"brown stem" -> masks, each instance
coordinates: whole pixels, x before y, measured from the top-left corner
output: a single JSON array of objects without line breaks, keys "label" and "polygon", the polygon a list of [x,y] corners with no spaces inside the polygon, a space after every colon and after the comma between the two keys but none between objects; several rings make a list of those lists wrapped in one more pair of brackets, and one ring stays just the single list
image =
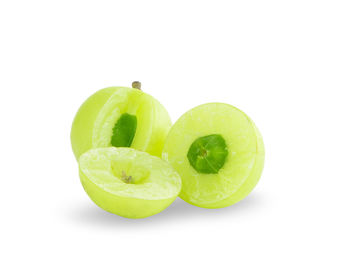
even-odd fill
[{"label": "brown stem", "polygon": [[132,82],[132,88],[138,89],[141,90],[141,82],[137,81],[133,81],[135,82]]}]

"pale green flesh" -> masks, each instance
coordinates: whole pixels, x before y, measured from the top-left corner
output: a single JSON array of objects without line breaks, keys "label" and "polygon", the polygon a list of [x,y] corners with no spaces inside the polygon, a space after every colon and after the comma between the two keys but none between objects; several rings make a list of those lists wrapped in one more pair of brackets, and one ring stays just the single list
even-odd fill
[{"label": "pale green flesh", "polygon": [[92,181],[97,186],[110,193],[126,197],[131,197],[143,199],[161,199],[175,197],[178,193],[181,186],[178,175],[175,171],[169,164],[158,158],[143,152],[138,151],[131,148],[120,148],[110,147],[108,148],[99,148],[90,150],[82,155],[79,162],[80,169],[84,175]]},{"label": "pale green flesh", "polygon": [[[241,111],[231,105],[220,103],[211,103],[199,106],[186,113],[175,123],[170,131],[164,147],[162,157],[171,163],[181,176],[183,185],[180,197],[184,200],[192,204],[202,207],[209,207],[218,208],[226,206],[238,201],[247,195],[240,192],[247,191],[244,187],[249,187],[249,192],[256,184],[259,178],[248,178],[251,176],[253,169],[262,170],[263,158],[257,159],[257,155],[264,155],[258,147],[258,137],[254,125],[248,117]],[[220,134],[226,143],[227,149],[227,156],[223,165],[216,174],[204,174],[197,171],[191,164],[188,158],[188,152],[195,139],[214,134]],[[229,198],[233,201],[223,201]]]},{"label": "pale green flesh", "polygon": [[218,173],[225,163],[228,153],[226,143],[222,136],[217,134],[212,134],[214,135],[204,136],[197,139],[193,142],[187,154],[187,157],[192,167],[199,173],[210,174],[214,174]]},{"label": "pale green flesh", "polygon": [[85,190],[93,202],[103,209],[110,212],[124,217],[133,218],[141,218],[150,216],[159,213],[171,204],[177,197],[181,189],[181,179],[177,172],[166,162],[157,157],[148,154],[131,148],[115,147],[92,149],[82,154],[79,160],[79,171],[82,184]]},{"label": "pale green flesh", "polygon": [[93,133],[92,144],[93,148],[113,146],[120,147],[131,147],[140,150],[145,151],[149,142],[148,138],[152,135],[153,115],[153,106],[152,99],[144,93],[135,89],[120,88],[107,101],[99,113],[95,121]]},{"label": "pale green flesh", "polygon": [[137,124],[137,119],[135,115],[127,114],[129,113],[125,113],[120,116],[113,129],[113,134],[111,140],[111,145],[117,147],[130,147],[134,138],[136,132]]},{"label": "pale green flesh", "polygon": [[142,184],[146,183],[149,179],[150,173],[150,169],[136,163],[136,165],[133,164],[133,161],[123,160],[112,160],[111,162],[111,166],[112,172],[115,177],[119,179],[123,182],[129,184]]},{"label": "pale green flesh", "polygon": [[111,142],[114,126],[122,114],[126,113],[136,116],[137,122],[137,127],[133,138],[130,147],[139,150],[146,152],[159,157],[163,148],[164,142],[171,125],[171,120],[166,110],[158,101],[148,94],[136,89],[121,87],[110,87],[98,91],[86,100],[79,109],[73,121],[71,132],[71,142],[73,151],[78,161],[81,154],[92,148],[96,148],[112,146]]}]

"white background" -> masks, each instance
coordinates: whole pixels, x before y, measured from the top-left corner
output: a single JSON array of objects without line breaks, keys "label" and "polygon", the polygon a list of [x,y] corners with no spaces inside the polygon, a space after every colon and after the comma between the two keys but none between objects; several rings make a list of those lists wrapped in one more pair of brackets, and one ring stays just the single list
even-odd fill
[{"label": "white background", "polygon": [[[349,1],[328,0],[203,1],[14,1],[0,1],[0,43],[1,197],[0,276],[299,276],[350,276],[350,271],[350,180],[350,123],[350,12]],[[99,209],[86,195],[79,181],[77,164],[71,151],[69,134],[72,120],[80,104],[92,93],[106,86],[129,86],[133,80],[141,80],[144,91],[153,95],[168,109],[173,121],[190,108],[203,103],[214,101],[228,102],[245,111],[261,130],[266,145],[266,163],[262,178],[254,191],[246,199],[231,207],[217,210],[207,210],[192,206],[179,199],[165,211],[150,218],[135,220],[122,218]]]}]

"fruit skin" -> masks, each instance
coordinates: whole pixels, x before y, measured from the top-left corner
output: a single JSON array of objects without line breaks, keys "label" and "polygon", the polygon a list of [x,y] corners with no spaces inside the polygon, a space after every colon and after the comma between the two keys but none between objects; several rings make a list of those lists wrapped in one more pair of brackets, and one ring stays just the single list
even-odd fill
[{"label": "fruit skin", "polygon": [[[262,137],[259,131],[251,119],[244,113],[240,110],[228,104],[222,103],[208,103],[196,107],[184,114],[173,126],[169,132],[167,139],[165,143],[162,156],[164,160],[169,161],[179,173],[182,178],[182,190],[179,197],[191,204],[199,207],[212,209],[230,206],[238,202],[244,198],[253,190],[260,178],[263,170],[264,164],[265,150]],[[216,106],[219,111],[227,108],[232,109],[241,114],[249,124],[255,141],[255,146],[253,150],[246,152],[250,155],[254,155],[254,162],[243,183],[231,194],[218,200],[202,202],[193,200],[187,189],[188,183],[186,183],[186,175],[182,174],[181,170],[182,168],[177,166],[176,163],[172,162],[171,151],[176,147],[181,148],[178,141],[176,146],[174,143],[175,137],[178,136],[182,141],[182,145],[186,140],[189,135],[184,128],[176,131],[177,125],[187,126],[185,125],[181,124],[186,120],[186,116],[193,116],[201,119],[204,123],[203,128],[199,131],[204,133],[197,136],[209,135],[210,133],[206,133],[206,126],[217,125],[221,125],[215,123],[206,121],[206,118],[197,114],[193,115],[192,113],[196,110],[206,107]],[[191,167],[185,154],[181,163],[189,165],[186,166]],[[188,126],[192,130],[198,131],[198,125],[198,123],[197,126]],[[220,124],[225,125],[230,124],[225,119]],[[222,184],[213,182],[212,186],[219,186]],[[192,172],[193,176],[198,175],[193,169]],[[225,142],[229,144],[229,140]],[[183,122],[179,124],[180,120]],[[202,176],[205,174],[198,174]],[[194,141],[196,138],[192,138]],[[211,178],[212,176],[207,177]]]},{"label": "fruit skin", "polygon": [[[177,193],[168,198],[160,199],[145,199],[121,196],[107,191],[97,184],[93,183],[84,173],[84,170],[81,166],[81,162],[79,162],[79,176],[84,189],[94,203],[104,210],[123,217],[135,219],[148,217],[157,214],[165,209],[176,199],[181,188],[181,181],[180,177],[175,170],[171,169],[175,178],[176,184],[178,187]],[[172,168],[169,164],[157,157],[152,156],[146,153],[128,148],[120,148],[111,147],[107,148],[103,148],[91,150],[89,151],[102,151],[111,149],[114,151],[121,151],[125,150],[149,156],[152,159],[157,159],[167,167]],[[80,161],[89,153],[87,152],[80,157]]]},{"label": "fruit skin", "polygon": [[97,92],[89,97],[80,107],[73,121],[71,131],[71,143],[74,154],[77,159],[79,158],[81,154],[92,148],[92,138],[94,123],[97,116],[100,110],[115,90],[117,88],[106,88]]},{"label": "fruit skin", "polygon": [[[112,96],[119,93],[122,89],[124,91],[126,90],[131,93],[137,92],[148,100],[152,109],[152,116],[151,114],[152,122],[152,129],[149,137],[146,137],[142,140],[147,141],[147,145],[139,148],[138,150],[145,151],[153,155],[160,157],[163,146],[168,132],[171,126],[171,120],[166,110],[156,99],[149,95],[133,88],[117,87],[108,87],[98,91],[87,99],[80,107],[73,121],[70,135],[73,152],[77,160],[79,159],[80,155],[93,147],[93,135],[95,126],[95,122],[101,110]],[[106,148],[108,145],[104,145]]]}]

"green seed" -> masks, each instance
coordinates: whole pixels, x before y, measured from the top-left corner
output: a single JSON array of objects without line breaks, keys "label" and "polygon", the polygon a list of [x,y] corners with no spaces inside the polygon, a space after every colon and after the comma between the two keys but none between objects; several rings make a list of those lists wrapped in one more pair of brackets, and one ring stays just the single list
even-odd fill
[{"label": "green seed", "polygon": [[120,116],[120,117],[115,125],[113,129],[113,134],[111,140],[111,145],[117,147],[130,147],[134,138],[136,132],[137,124],[137,120],[136,116],[128,114],[129,113],[125,113]]},{"label": "green seed", "polygon": [[191,145],[187,154],[187,157],[192,167],[199,173],[209,174],[213,174],[218,173],[225,163],[228,153],[226,143],[223,137],[217,134],[212,135],[204,136],[197,139]]}]

